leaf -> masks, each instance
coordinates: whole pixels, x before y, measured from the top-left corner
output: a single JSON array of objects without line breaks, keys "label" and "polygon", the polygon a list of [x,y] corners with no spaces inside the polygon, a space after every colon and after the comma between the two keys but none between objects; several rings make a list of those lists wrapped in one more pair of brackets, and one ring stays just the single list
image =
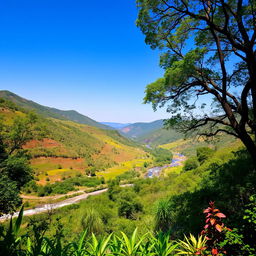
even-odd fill
[{"label": "leaf", "polygon": [[220,232],[222,231],[222,227],[218,224],[214,227]]},{"label": "leaf", "polygon": [[202,212],[204,213],[209,213],[211,210],[209,207]]},{"label": "leaf", "polygon": [[212,255],[217,255],[218,253],[218,249],[213,248],[212,251]]},{"label": "leaf", "polygon": [[210,221],[210,222],[213,227],[216,222],[216,219],[211,218]]},{"label": "leaf", "polygon": [[16,236],[17,236],[18,233],[20,228],[23,216],[24,206],[25,205],[23,205],[20,211],[17,219],[14,226],[14,230],[13,231]]},{"label": "leaf", "polygon": [[214,215],[218,217],[221,218],[226,218],[226,216],[222,213],[218,213]]}]

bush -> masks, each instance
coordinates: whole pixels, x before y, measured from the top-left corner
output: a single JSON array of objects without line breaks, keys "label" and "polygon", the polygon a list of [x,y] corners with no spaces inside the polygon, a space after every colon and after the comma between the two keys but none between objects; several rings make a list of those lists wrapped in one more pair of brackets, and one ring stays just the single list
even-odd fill
[{"label": "bush", "polygon": [[128,219],[136,219],[135,214],[139,212],[142,212],[143,208],[142,204],[139,202],[132,200],[126,201],[128,200],[121,200],[120,205],[118,209],[118,214],[120,217],[124,217]]},{"label": "bush", "polygon": [[193,170],[191,169],[196,169],[199,165],[199,163],[196,157],[192,157],[192,158],[187,159],[184,164],[183,170],[186,171]]},{"label": "bush", "polygon": [[197,148],[196,152],[197,156],[197,158],[200,163],[201,164],[208,159],[214,154],[214,150],[208,147],[199,147],[201,148]]}]

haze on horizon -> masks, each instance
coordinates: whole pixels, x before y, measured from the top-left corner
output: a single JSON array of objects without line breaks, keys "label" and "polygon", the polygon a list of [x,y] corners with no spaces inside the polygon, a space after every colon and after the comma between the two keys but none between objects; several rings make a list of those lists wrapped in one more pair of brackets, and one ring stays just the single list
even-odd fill
[{"label": "haze on horizon", "polygon": [[140,122],[147,122],[169,117],[164,110],[153,112],[151,106],[142,104],[144,95],[145,86],[161,76],[163,72],[158,66],[159,58],[159,53],[150,49],[144,42],[144,37],[135,24],[137,13],[135,1],[120,1],[116,0],[91,2],[87,2],[80,0],[49,1],[15,0],[0,3],[1,11],[0,20],[1,24],[0,45],[0,89],[10,91],[20,96],[46,106],[53,107],[64,110],[75,110],[98,121],[127,123]]}]

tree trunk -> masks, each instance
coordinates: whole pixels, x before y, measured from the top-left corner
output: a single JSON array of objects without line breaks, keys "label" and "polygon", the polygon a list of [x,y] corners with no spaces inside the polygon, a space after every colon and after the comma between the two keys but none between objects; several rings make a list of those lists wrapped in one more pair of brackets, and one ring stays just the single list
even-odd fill
[{"label": "tree trunk", "polygon": [[251,156],[253,162],[255,167],[256,167],[256,146],[253,140],[246,131],[242,131],[244,132],[239,133],[239,136],[241,140],[245,146]]}]

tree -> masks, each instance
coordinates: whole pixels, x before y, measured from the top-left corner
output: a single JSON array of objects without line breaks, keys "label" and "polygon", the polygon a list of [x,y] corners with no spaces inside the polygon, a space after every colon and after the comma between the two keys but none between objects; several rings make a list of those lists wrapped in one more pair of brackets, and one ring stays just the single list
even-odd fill
[{"label": "tree", "polygon": [[197,130],[198,134],[208,137],[214,136],[220,133],[227,133],[240,139],[248,150],[252,158],[256,161],[256,53],[255,45],[256,35],[256,1],[228,0],[137,0],[139,11],[137,24],[146,36],[145,42],[150,45],[153,49],[157,48],[161,50],[160,66],[165,70],[164,77],[148,85],[146,89],[145,103],[152,103],[154,110],[167,104],[167,111],[173,115],[166,123],[169,125],[178,124],[181,130],[187,132]]},{"label": "tree", "polygon": [[2,121],[0,125],[0,189],[0,216],[4,214],[11,213],[15,211],[22,201],[19,195],[20,189],[33,178],[32,171],[29,165],[28,156],[22,146],[36,135],[36,125],[37,117],[33,114],[28,114],[23,117],[16,117],[10,125],[6,122]]},{"label": "tree", "polygon": [[183,170],[186,171],[192,170],[197,168],[199,166],[199,162],[197,158],[196,157],[192,157],[192,158],[187,159],[184,164]]},{"label": "tree", "polygon": [[210,148],[206,147],[199,147],[199,149],[198,147],[196,151],[197,157],[197,158],[200,163],[201,164],[208,159],[214,154],[214,150]]}]

